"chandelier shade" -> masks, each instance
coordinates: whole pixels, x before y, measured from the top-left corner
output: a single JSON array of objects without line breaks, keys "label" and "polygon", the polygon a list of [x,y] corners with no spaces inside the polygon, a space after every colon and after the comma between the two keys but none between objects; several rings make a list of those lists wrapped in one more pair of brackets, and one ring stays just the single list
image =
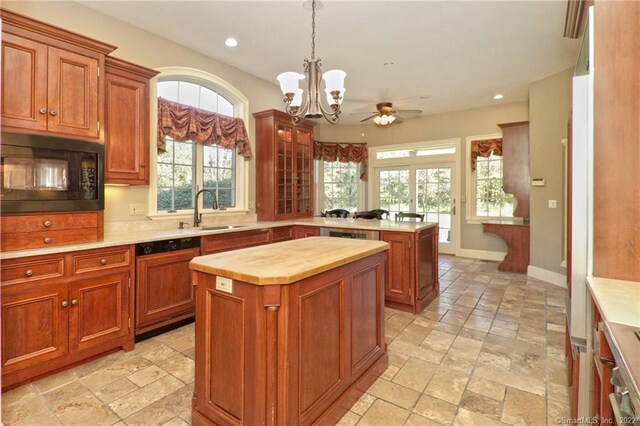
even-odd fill
[{"label": "chandelier shade", "polygon": [[[316,0],[312,0],[312,16],[311,59],[304,59],[304,74],[293,72],[284,72],[277,76],[286,106],[286,111],[292,118],[293,123],[297,124],[304,118],[310,118],[314,119],[323,117],[332,124],[339,122],[340,108],[345,91],[344,82],[346,75],[345,71],[336,69],[328,71],[323,74],[321,60],[315,58],[315,22]],[[328,109],[323,104],[323,97],[320,90],[320,75],[324,83]],[[303,89],[299,88],[300,80],[305,80],[307,89],[305,98]]]}]

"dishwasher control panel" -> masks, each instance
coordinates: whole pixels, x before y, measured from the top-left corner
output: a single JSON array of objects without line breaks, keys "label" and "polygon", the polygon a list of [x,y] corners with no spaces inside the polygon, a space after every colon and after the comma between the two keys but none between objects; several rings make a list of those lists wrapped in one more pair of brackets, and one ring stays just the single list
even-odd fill
[{"label": "dishwasher control panel", "polygon": [[167,252],[185,249],[200,247],[200,237],[190,237],[184,238],[148,242],[136,244],[136,256],[142,256]]}]

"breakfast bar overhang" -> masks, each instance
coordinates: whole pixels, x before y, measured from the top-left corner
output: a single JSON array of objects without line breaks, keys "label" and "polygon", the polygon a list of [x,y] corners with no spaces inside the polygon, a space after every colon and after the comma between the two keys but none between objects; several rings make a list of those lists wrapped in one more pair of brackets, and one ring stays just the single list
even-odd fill
[{"label": "breakfast bar overhang", "polygon": [[388,243],[380,241],[347,240],[325,237],[313,237],[194,258],[190,265],[196,292],[196,373],[192,414],[194,425],[217,424],[231,425],[248,424],[282,425],[336,423],[386,368],[388,363],[384,333],[384,269]]}]

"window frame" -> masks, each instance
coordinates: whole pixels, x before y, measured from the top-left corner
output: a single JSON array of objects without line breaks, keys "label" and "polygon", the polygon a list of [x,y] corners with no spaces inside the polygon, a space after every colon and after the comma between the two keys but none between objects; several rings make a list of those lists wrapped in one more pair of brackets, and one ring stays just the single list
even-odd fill
[{"label": "window frame", "polygon": [[477,186],[476,171],[471,171],[471,145],[473,141],[489,139],[502,139],[503,136],[500,132],[495,134],[479,135],[466,137],[464,159],[465,163],[466,175],[466,222],[469,224],[480,224],[492,220],[513,220],[513,216],[478,216],[476,211],[477,203]]},{"label": "window frame", "polygon": [[[163,67],[155,69],[160,72],[152,81],[150,93],[151,119],[150,169],[148,203],[148,217],[153,220],[160,219],[179,219],[193,217],[194,209],[183,209],[171,213],[165,210],[157,210],[157,150],[156,146],[157,130],[157,82],[163,80],[175,80],[184,81],[204,86],[219,94],[232,103],[234,110],[234,117],[242,118],[247,126],[249,122],[249,99],[234,86],[222,79],[210,73],[192,68],[178,67]],[[212,216],[235,214],[246,214],[250,212],[249,205],[249,160],[235,154],[236,174],[235,173],[236,206],[225,210],[214,210],[209,207],[203,206],[203,197],[198,198],[198,209],[205,217]],[[201,190],[204,184],[204,149],[202,145],[196,143],[196,160],[195,164],[196,182],[200,184]],[[250,142],[249,128],[247,127]]]},{"label": "window frame", "polygon": [[[326,210],[324,203],[324,159],[314,161],[314,175],[315,193],[314,214],[318,215]],[[365,210],[365,205],[366,183],[360,177],[362,170],[362,163],[353,163],[357,166],[356,170],[357,182],[357,204],[356,211],[360,211]]]}]

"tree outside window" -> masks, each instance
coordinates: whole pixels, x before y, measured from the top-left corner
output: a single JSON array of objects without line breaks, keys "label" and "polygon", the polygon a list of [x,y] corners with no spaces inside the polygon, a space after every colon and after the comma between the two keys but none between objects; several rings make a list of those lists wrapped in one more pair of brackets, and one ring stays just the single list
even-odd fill
[{"label": "tree outside window", "polygon": [[502,164],[502,156],[496,156],[492,154],[490,157],[478,157],[475,175],[475,190],[476,188],[475,211],[477,217],[513,217],[514,203],[514,196],[511,194],[506,194],[502,189],[503,185]]},{"label": "tree outside window", "polygon": [[357,163],[325,162],[323,164],[324,210],[341,209],[345,209],[353,212],[357,211],[358,195],[359,168]]}]

